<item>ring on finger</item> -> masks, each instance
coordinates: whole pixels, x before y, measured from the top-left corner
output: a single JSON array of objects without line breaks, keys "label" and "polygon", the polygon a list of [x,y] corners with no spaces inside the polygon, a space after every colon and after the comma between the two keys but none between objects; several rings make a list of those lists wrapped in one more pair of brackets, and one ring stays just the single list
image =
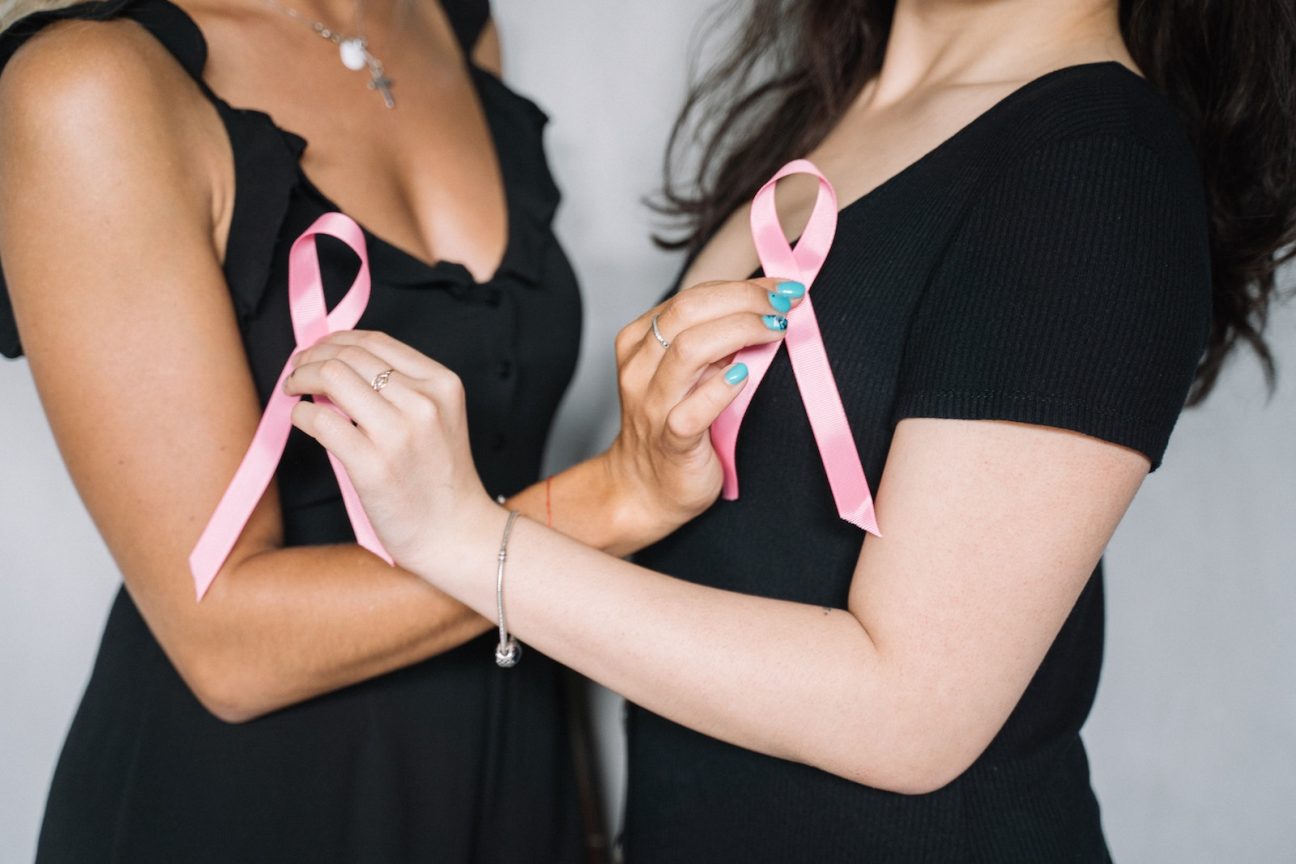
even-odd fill
[{"label": "ring on finger", "polygon": [[653,336],[663,349],[669,349],[670,343],[662,334],[659,325],[660,312],[651,318],[651,328]]},{"label": "ring on finger", "polygon": [[390,368],[379,373],[372,379],[371,384],[372,389],[376,392],[381,392],[387,386],[390,381],[391,377],[395,370]]}]

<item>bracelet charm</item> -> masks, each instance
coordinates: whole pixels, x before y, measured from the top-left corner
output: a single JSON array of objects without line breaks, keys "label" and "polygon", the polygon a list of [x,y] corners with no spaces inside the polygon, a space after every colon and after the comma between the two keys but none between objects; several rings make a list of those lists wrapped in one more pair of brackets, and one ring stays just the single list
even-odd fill
[{"label": "bracelet charm", "polygon": [[522,647],[508,632],[506,622],[503,599],[504,581],[509,542],[513,528],[520,514],[518,511],[511,511],[505,526],[497,558],[497,579],[496,591],[499,640],[495,653],[495,661],[500,668],[511,668],[517,665],[521,657]]}]

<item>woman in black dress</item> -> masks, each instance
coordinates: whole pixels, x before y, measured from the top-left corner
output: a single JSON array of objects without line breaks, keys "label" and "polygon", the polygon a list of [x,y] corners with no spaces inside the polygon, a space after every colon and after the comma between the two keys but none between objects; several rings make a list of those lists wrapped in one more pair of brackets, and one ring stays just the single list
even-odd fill
[{"label": "woman in black dress", "polygon": [[[1100,862],[1109,860],[1079,732],[1094,696],[1102,654],[1102,552],[1144,477],[1156,467],[1195,379],[1204,395],[1235,342],[1257,345],[1276,270],[1296,235],[1296,13],[1289,4],[1088,0],[772,1],[758,4],[736,53],[707,85],[696,110],[712,134],[697,197],[675,197],[676,210],[692,218],[685,289],[622,335],[623,381],[688,354],[677,334],[723,283],[756,267],[744,204],[785,161],[808,154],[834,183],[843,203],[837,237],[811,294],[866,477],[874,484],[881,535],[868,537],[839,518],[787,354],[781,351],[750,404],[736,450],[742,497],[719,503],[629,564],[588,549],[491,504],[471,466],[454,376],[388,340],[356,333],[323,342],[300,356],[289,390],[335,396],[360,428],[303,404],[295,421],[349,463],[379,531],[401,564],[488,616],[500,605],[496,551],[506,545],[501,604],[518,638],[625,694],[631,702],[625,851],[629,862]],[[806,223],[816,188],[790,184],[780,206],[791,237]],[[684,445],[719,493],[719,470],[706,434]],[[354,384],[388,367],[396,371],[382,394]]]},{"label": "woman in black dress", "polygon": [[[202,603],[195,603],[187,557],[236,467],[294,343],[286,290],[291,242],[323,213],[343,209],[363,225],[375,286],[361,325],[390,332],[454,369],[468,389],[472,453],[490,490],[544,520],[549,489],[536,483],[548,426],[576,363],[581,309],[574,276],[549,227],[559,196],[544,161],[541,111],[497,78],[498,53],[485,0],[431,3],[246,0],[108,0],[77,5],[19,2],[4,23],[39,6],[0,35],[0,351],[12,358],[26,352],[68,467],[124,575],[92,676],[55,773],[39,844],[40,862],[563,862],[581,858],[575,781],[558,666],[537,655],[513,675],[482,661],[488,624],[464,606],[357,547],[325,451],[298,433],[290,439],[276,479]],[[626,526],[675,518],[641,505],[603,509],[637,474],[583,465],[564,504],[570,533],[593,545],[625,552]],[[325,237],[319,243],[326,293],[335,304],[357,273],[354,254]],[[336,27],[350,57],[316,34]],[[747,313],[758,339],[780,338]]]}]

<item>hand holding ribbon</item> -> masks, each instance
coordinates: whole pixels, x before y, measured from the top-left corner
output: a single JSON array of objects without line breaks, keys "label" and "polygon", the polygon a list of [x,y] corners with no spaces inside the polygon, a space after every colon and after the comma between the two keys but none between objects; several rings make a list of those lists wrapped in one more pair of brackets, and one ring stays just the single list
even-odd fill
[{"label": "hand holding ribbon", "polygon": [[[292,245],[289,262],[289,301],[297,354],[331,332],[354,329],[369,302],[371,282],[366,243],[362,230],[352,219],[338,212],[321,215]],[[198,600],[202,599],[225,562],[274,475],[292,427],[291,416],[294,404],[302,397],[286,395],[282,385],[293,369],[290,360],[279,376],[249,448],[233,478],[189,558]],[[332,311],[327,311],[315,238],[326,234],[345,243],[358,255],[361,265],[350,289]],[[393,561],[383,547],[340,460],[328,453],[357,542],[389,564]],[[332,405],[323,397],[314,397],[317,404]]]},{"label": "hand holding ribbon", "polygon": [[[841,519],[880,537],[869,486],[831,368],[809,291],[825,262],[836,233],[839,206],[834,188],[812,162],[798,159],[785,166],[757,192],[751,210],[751,229],[765,276],[797,280],[808,288],[804,302],[788,314],[787,343],[789,357]],[[745,413],[780,347],[777,342],[745,349],[734,358],[748,366],[751,382],[712,425],[712,442],[724,470],[723,498],[736,501],[739,492],[736,459],[736,442]],[[793,249],[781,225],[776,208],[775,191],[779,179],[802,173],[818,177],[819,192],[809,221],[799,241]]]}]

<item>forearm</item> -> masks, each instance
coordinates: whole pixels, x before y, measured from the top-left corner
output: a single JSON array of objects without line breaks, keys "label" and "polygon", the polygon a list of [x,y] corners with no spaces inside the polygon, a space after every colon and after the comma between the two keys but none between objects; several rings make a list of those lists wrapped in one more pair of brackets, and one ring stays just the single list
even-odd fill
[{"label": "forearm", "polygon": [[[935,790],[967,770],[1002,729],[1067,619],[1147,469],[1147,457],[1124,447],[1067,431],[1015,423],[910,418],[896,427],[876,505],[887,514],[888,536],[861,546],[844,611],[742,595],[677,580],[613,558],[527,520],[519,523],[509,553],[502,601],[509,624],[522,640],[651,709],[699,732],[774,756],[792,759],[876,788],[915,793]],[[497,551],[508,514],[489,502],[471,463],[462,383],[428,358],[410,360],[422,381],[409,410],[392,419],[389,408],[362,381],[322,371],[331,360],[318,345],[297,368],[295,390],[334,397],[358,426],[313,403],[301,403],[293,421],[346,463],[368,508],[385,514],[385,530],[400,543],[387,548],[410,570],[487,616],[495,615]],[[698,489],[718,488],[716,459],[703,447],[700,458],[666,467],[707,480]],[[806,537],[769,537],[757,525],[751,538],[715,535],[718,544],[806,543]],[[810,571],[766,574],[783,582],[825,578],[808,557],[777,566]],[[400,431],[380,438],[363,432],[381,417]],[[762,560],[738,558],[735,567],[775,566]],[[651,465],[637,473],[646,478],[661,476]]]},{"label": "forearm", "polygon": [[[247,557],[218,578],[199,610],[222,622],[231,622],[239,638],[228,639],[229,624],[222,623],[194,674],[203,678],[196,688],[214,711],[230,720],[248,719],[395,670],[457,647],[491,628],[489,620],[405,570],[391,567],[355,545],[277,548]],[[552,515],[554,529],[585,545],[624,556],[642,547],[641,534],[626,516],[618,490],[603,459],[595,458],[571,467],[548,482],[535,483],[506,503],[541,525]]]},{"label": "forearm", "polygon": [[617,557],[625,557],[659,539],[666,533],[655,529],[634,504],[634,495],[627,490],[625,480],[616,476],[604,453],[530,487],[507,501],[506,506],[587,546]]},{"label": "forearm", "polygon": [[[900,692],[889,684],[885,660],[858,620],[848,612],[726,592],[670,578],[596,552],[521,519],[512,538],[506,576],[505,605],[510,629],[524,642],[661,715],[703,733],[749,749],[810,764],[869,785],[900,787],[897,764],[905,759],[905,721],[897,710]],[[459,567],[429,564],[441,585],[484,615],[495,615],[495,553],[504,519],[502,511],[483,520],[483,528],[458,546]]]},{"label": "forearm", "polygon": [[[281,548],[252,555],[222,573],[203,602],[182,617],[146,615],[164,645],[182,645],[183,657],[172,657],[200,699],[217,715],[232,722],[247,720],[409,665],[452,649],[490,629],[488,621],[407,571],[391,567],[356,545]],[[176,626],[196,628],[203,636],[168,639],[168,631]]]}]

